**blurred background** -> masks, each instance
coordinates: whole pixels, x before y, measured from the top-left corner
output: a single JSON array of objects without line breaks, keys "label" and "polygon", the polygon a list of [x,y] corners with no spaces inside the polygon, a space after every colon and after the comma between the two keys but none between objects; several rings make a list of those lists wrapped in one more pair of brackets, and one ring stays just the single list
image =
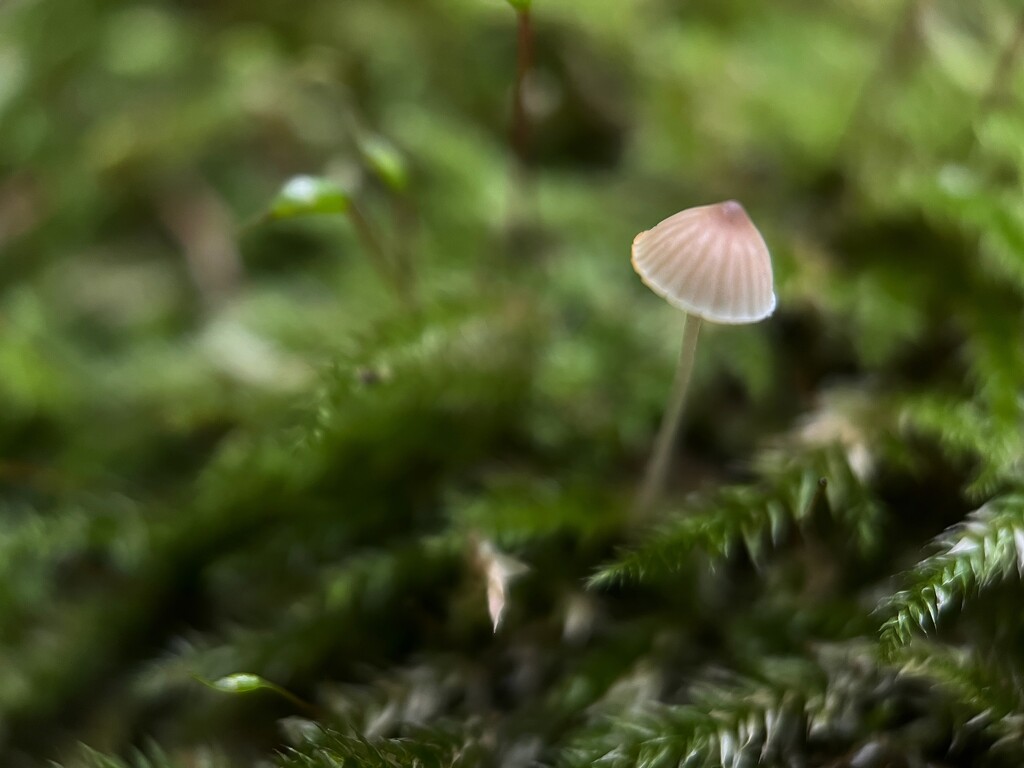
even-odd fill
[{"label": "blurred background", "polygon": [[[1024,557],[1024,78],[1024,7],[1014,0],[405,0],[203,1],[0,0],[0,765],[93,767],[726,765],[885,766],[1020,765],[1024,757],[1024,637],[1017,570]],[[682,316],[645,288],[629,266],[630,240],[678,209],[739,198],[772,249],[779,310],[758,326],[705,326],[670,490],[652,519],[638,521],[629,511],[670,387]],[[505,601],[494,632],[487,591]]]}]

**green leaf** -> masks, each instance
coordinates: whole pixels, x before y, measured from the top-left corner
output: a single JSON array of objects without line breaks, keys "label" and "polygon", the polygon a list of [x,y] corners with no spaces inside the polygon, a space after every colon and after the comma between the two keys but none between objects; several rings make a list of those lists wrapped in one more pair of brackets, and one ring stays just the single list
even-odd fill
[{"label": "green leaf", "polygon": [[301,216],[325,214],[345,214],[351,206],[351,199],[346,190],[337,183],[327,179],[304,175],[299,175],[289,180],[271,204],[268,214],[271,219],[283,219]]},{"label": "green leaf", "polygon": [[286,689],[259,676],[251,673],[235,673],[211,682],[197,676],[197,680],[207,686],[221,692],[232,694],[244,694],[262,690],[270,691],[286,699],[301,709],[312,711],[313,707],[308,703]]},{"label": "green leaf", "polygon": [[208,684],[214,689],[227,693],[247,693],[263,689],[272,690],[278,690],[277,686],[252,673],[235,673],[218,679]]},{"label": "green leaf", "polygon": [[359,148],[365,162],[374,173],[383,183],[394,191],[401,192],[408,187],[408,170],[403,156],[396,147],[386,140],[378,136],[374,136],[362,141]]}]

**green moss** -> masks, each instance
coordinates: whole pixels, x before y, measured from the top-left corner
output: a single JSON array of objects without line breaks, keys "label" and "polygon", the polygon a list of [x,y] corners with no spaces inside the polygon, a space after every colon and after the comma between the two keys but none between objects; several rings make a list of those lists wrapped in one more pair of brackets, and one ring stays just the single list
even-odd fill
[{"label": "green moss", "polygon": [[[579,765],[1022,765],[1024,626],[1020,616],[1024,477],[1024,138],[1017,12],[998,0],[901,4],[754,0],[512,2],[532,14],[533,70],[525,80],[526,162],[516,161],[509,136],[518,42],[511,10],[497,0],[308,0],[301,9],[268,0],[153,3],[127,12],[110,3],[0,2],[0,766],[102,768]],[[682,207],[740,198],[772,249],[779,311],[757,327],[706,327],[665,502],[640,525],[630,509],[669,386],[682,318],[641,284],[628,264],[631,238]],[[492,632],[488,592],[505,601],[501,629]]]}]

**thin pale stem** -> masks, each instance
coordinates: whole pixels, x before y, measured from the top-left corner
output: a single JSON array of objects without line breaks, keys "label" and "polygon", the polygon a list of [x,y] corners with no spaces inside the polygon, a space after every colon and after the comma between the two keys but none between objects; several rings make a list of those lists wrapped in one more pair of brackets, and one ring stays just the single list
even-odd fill
[{"label": "thin pale stem", "polygon": [[360,209],[353,202],[348,211],[348,216],[353,225],[360,240],[364,246],[369,252],[371,261],[383,282],[393,290],[398,299],[411,308],[415,309],[415,301],[408,279],[409,275],[403,272],[400,266],[396,266],[389,257],[386,249],[367,218]]},{"label": "thin pale stem", "polygon": [[664,488],[673,449],[682,419],[686,394],[691,380],[696,347],[702,319],[694,315],[687,315],[684,323],[683,336],[673,387],[635,507],[636,513],[641,514],[648,510],[656,503]]},{"label": "thin pale stem", "polygon": [[318,707],[310,703],[288,690],[278,685],[269,682],[266,687],[284,698],[300,709],[319,717],[323,714]]},{"label": "thin pale stem", "polygon": [[919,20],[931,0],[906,0],[894,29],[879,55],[875,66],[860,88],[836,146],[836,156],[845,154],[852,142],[859,137],[872,113],[874,102],[887,83],[892,83],[904,74],[918,53],[920,44]]},{"label": "thin pale stem", "polygon": [[979,106],[979,116],[984,117],[995,108],[1008,89],[1008,85],[1018,60],[1024,50],[1024,11],[1018,16],[1014,32],[1009,42],[1000,55],[990,82]]}]

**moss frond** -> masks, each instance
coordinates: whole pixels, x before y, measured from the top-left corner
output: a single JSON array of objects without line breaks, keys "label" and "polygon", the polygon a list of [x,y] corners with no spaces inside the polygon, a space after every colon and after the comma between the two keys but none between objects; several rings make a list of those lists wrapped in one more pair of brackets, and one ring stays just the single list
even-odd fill
[{"label": "moss frond", "polygon": [[281,768],[347,768],[354,765],[363,768],[405,768],[409,766],[420,768],[468,768],[481,765],[482,752],[477,745],[464,734],[436,729],[418,729],[401,738],[370,738],[314,727],[306,729],[304,743],[282,754],[276,764]]},{"label": "moss frond", "polygon": [[1021,576],[1024,571],[1024,494],[1011,494],[991,501],[969,515],[967,519],[938,536],[932,543],[935,552],[922,560],[904,575],[906,587],[881,601],[879,611],[889,615],[881,627],[881,642],[884,650],[891,652],[910,643],[916,631],[926,634],[938,629],[941,617],[953,607],[964,602],[993,584]]},{"label": "moss frond", "polygon": [[826,508],[837,522],[852,534],[857,547],[864,552],[875,546],[880,531],[878,506],[861,480],[851,468],[843,450],[836,447],[783,457],[773,450],[760,462],[765,476],[760,484],[725,487],[691,500],[687,507],[659,526],[615,561],[600,568],[589,580],[590,587],[604,587],[618,584],[662,580],[703,558],[711,567],[743,550],[754,564],[762,563],[772,549]]}]

